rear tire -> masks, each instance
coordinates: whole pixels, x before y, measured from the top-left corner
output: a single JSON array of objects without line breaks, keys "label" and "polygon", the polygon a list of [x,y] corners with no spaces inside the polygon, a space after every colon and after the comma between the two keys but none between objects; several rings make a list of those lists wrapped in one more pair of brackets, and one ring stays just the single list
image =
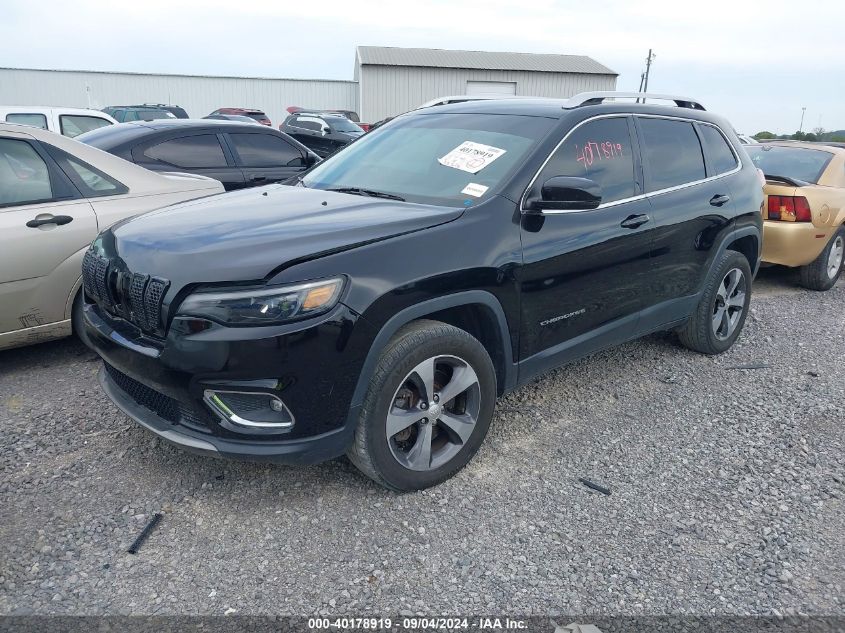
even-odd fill
[{"label": "rear tire", "polygon": [[843,253],[845,253],[845,228],[840,228],[833,236],[820,255],[810,264],[800,267],[800,282],[803,287],[818,291],[825,291],[830,289],[836,282],[841,274],[843,266]]},{"label": "rear tire", "polygon": [[485,438],[492,418],[496,396],[496,377],[492,361],[481,343],[465,331],[437,321],[419,320],[401,329],[393,338],[382,353],[365,398],[353,442],[347,453],[353,464],[365,474],[382,485],[396,491],[421,490],[438,484],[450,478],[470,461]]},{"label": "rear tire", "polygon": [[735,251],[728,250],[723,253],[712,268],[707,278],[702,296],[695,310],[684,327],[678,331],[680,342],[688,348],[704,354],[713,355],[722,353],[730,348],[738,337],[743,327],[751,297],[752,275],[748,261],[745,256]]}]

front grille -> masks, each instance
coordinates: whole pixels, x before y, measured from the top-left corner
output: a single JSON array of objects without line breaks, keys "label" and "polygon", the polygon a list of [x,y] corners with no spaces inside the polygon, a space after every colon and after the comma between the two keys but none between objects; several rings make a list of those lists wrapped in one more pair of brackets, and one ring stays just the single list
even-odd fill
[{"label": "front grille", "polygon": [[131,273],[112,261],[89,250],[84,256],[82,268],[85,293],[110,314],[124,318],[146,332],[158,335],[164,334],[161,313],[164,296],[169,286],[168,280],[139,273]]},{"label": "front grille", "polygon": [[139,405],[149,410],[158,416],[172,423],[180,423],[200,431],[209,432],[209,423],[208,416],[202,411],[159,392],[128,376],[109,364],[104,363],[107,374],[116,385],[130,398]]}]

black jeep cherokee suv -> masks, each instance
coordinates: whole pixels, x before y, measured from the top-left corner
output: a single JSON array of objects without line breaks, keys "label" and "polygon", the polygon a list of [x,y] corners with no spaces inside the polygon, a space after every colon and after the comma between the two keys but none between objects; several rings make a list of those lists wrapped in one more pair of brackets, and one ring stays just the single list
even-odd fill
[{"label": "black jeep cherokee suv", "polygon": [[154,433],[182,447],[213,455],[306,464],[346,454],[366,475],[395,490],[422,489],[447,479],[469,461],[487,434],[496,398],[552,368],[595,351],[659,330],[675,329],[683,345],[706,354],[722,353],[736,341],[745,320],[760,252],[762,191],[759,176],[728,123],[689,100],[675,97],[673,105],[626,103],[618,93],[592,93],[565,100],[484,100],[413,112],[396,118],[286,185],[273,185],[184,203],[127,221],[99,234],[83,261],[87,342],[105,359],[100,382],[117,406]]}]

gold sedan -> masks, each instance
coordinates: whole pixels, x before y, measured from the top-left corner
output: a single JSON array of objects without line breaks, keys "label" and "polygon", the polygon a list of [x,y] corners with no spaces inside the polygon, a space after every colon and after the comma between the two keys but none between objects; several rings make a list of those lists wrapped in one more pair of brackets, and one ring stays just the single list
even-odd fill
[{"label": "gold sedan", "polygon": [[827,290],[833,286],[842,272],[845,241],[845,148],[802,142],[775,142],[745,147],[753,162],[766,175],[762,262],[800,268],[802,285],[813,290]]},{"label": "gold sedan", "polygon": [[216,180],[191,174],[169,174],[155,173],[120,158],[55,133],[26,125],[0,123],[0,350],[59,338],[79,331],[82,306],[81,287],[81,265],[84,253],[98,233],[113,223],[154,209],[222,192],[224,187]]}]

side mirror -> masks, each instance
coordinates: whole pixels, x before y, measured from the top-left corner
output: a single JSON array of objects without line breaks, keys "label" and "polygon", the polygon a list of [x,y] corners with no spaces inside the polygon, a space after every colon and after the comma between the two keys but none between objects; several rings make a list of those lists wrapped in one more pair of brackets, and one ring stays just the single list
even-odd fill
[{"label": "side mirror", "polygon": [[313,153],[308,153],[305,157],[304,162],[306,167],[310,167],[321,161],[319,156]]},{"label": "side mirror", "polygon": [[591,179],[578,177],[558,176],[549,179],[544,182],[540,191],[540,197],[530,198],[527,202],[528,209],[535,211],[585,210],[594,209],[600,205],[602,197],[600,185]]}]

